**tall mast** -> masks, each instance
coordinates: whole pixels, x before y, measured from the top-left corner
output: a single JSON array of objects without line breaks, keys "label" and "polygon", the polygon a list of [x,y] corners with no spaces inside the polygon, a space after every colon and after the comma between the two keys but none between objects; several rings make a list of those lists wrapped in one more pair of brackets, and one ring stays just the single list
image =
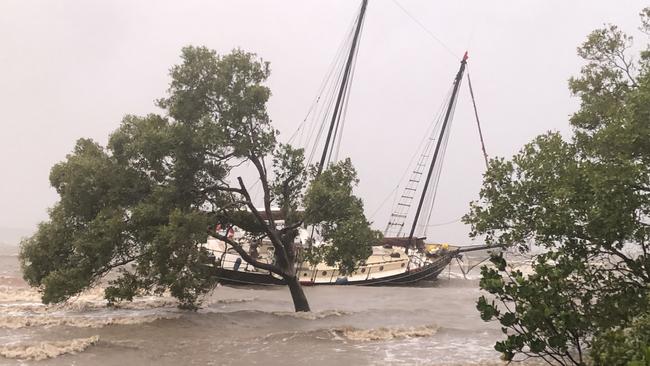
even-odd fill
[{"label": "tall mast", "polygon": [[355,31],[347,59],[344,72],[332,116],[325,144],[318,169],[318,176],[323,171],[327,156],[331,149],[330,143],[335,125],[337,125],[340,118],[341,118],[342,102],[348,88],[347,86],[355,55],[358,46],[360,33],[364,18],[368,1],[369,0],[363,0],[358,18],[356,24]]},{"label": "tall mast", "polygon": [[453,111],[458,92],[466,65],[466,63],[468,56],[466,51],[461,62],[460,69],[456,75],[452,92],[445,114],[444,120],[440,132],[436,145],[431,163],[428,172],[423,189],[409,235],[407,249],[411,246],[413,237],[419,218],[431,178],[433,172],[435,167],[443,139],[445,133]]}]

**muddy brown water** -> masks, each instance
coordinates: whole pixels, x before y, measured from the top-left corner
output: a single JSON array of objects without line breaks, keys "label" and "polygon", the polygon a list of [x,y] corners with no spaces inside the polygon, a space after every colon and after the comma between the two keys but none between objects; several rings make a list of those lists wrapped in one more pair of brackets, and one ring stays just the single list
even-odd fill
[{"label": "muddy brown water", "polygon": [[106,308],[101,289],[93,289],[64,305],[46,307],[40,303],[38,294],[22,281],[16,255],[0,255],[0,365],[245,365],[502,365],[498,354],[493,349],[494,342],[502,337],[498,324],[482,322],[475,308],[476,298],[480,295],[477,279],[465,280],[458,271],[445,272],[429,287],[406,288],[394,287],[371,288],[347,286],[305,288],[313,313],[294,314],[288,290],[282,287],[254,288],[219,287],[206,299],[200,312],[178,311],[174,299],[167,297],[143,297],[118,309]]}]

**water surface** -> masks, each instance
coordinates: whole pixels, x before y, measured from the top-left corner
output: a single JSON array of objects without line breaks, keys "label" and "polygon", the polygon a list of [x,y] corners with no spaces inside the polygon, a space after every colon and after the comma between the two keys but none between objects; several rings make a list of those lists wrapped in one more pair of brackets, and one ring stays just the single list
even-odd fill
[{"label": "water surface", "polygon": [[0,365],[101,365],[270,365],[303,364],[311,366],[337,365],[502,365],[492,345],[501,335],[498,324],[482,322],[475,308],[475,302],[480,293],[476,279],[466,280],[454,269],[441,273],[441,278],[428,288],[334,286],[305,288],[313,313],[293,314],[288,289],[281,287],[241,288],[219,287],[206,299],[200,312],[179,311],[171,297],[143,297],[118,309],[106,308],[101,288],[91,290],[63,305],[46,307],[40,303],[38,293],[22,282],[16,255],[0,255]]}]

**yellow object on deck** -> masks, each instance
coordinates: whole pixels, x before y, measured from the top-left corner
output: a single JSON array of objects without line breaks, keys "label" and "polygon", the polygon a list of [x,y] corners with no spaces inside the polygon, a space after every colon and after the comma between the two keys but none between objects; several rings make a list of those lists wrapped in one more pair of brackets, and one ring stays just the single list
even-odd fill
[{"label": "yellow object on deck", "polygon": [[433,253],[439,250],[448,250],[449,248],[449,244],[445,243],[439,243],[441,244],[433,243],[431,244],[426,244],[425,247],[426,251],[430,253]]}]

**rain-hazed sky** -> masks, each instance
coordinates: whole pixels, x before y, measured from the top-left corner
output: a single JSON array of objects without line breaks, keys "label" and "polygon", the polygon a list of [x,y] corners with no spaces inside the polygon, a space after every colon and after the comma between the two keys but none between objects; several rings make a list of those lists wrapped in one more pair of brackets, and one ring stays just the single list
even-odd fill
[{"label": "rain-hazed sky", "polygon": [[[11,241],[32,231],[58,198],[48,181],[49,168],[66,157],[79,137],[90,137],[103,144],[125,114],[159,112],[153,102],[166,94],[169,68],[178,62],[182,46],[202,44],[223,54],[237,47],[256,53],[271,63],[272,73],[268,84],[274,93],[269,103],[270,115],[285,141],[303,120],[359,6],[358,0],[83,1],[79,0],[43,1],[3,0],[0,9],[0,241]],[[648,5],[641,1],[513,1],[477,1],[370,0],[351,92],[340,156],[351,156],[361,179],[357,192],[364,200],[367,214],[377,228],[384,229],[407,164],[445,97],[463,51],[469,50],[469,66],[489,156],[511,156],[536,135],[555,129],[569,136],[568,118],[579,105],[567,90],[567,78],[577,74],[582,63],[575,50],[589,32],[605,23],[617,24],[643,44],[647,39],[637,31],[639,10]],[[431,223],[431,241],[469,244],[468,228],[457,220],[468,210],[468,202],[478,197],[484,166],[468,91],[462,86]]]}]

